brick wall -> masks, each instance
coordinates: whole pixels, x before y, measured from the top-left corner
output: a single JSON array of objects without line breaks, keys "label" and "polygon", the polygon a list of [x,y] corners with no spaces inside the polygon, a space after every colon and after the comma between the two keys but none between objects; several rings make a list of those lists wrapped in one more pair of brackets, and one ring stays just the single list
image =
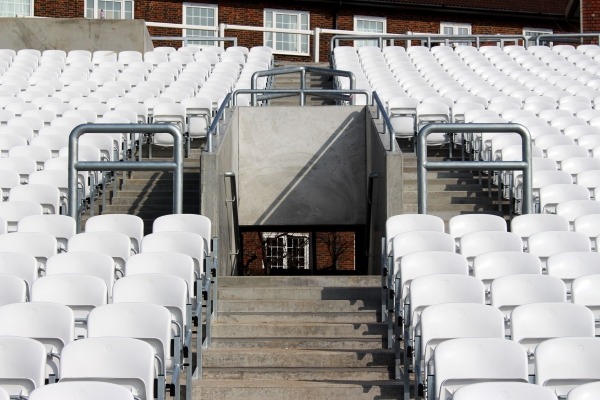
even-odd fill
[{"label": "brick wall", "polygon": [[588,32],[600,32],[600,0],[587,0],[581,2],[581,31],[585,33]]},{"label": "brick wall", "polygon": [[[349,30],[353,29],[353,16],[358,15],[386,17],[388,33],[404,33],[408,31],[426,33],[439,33],[440,22],[471,23],[473,34],[521,34],[524,27],[553,29],[555,33],[579,31],[579,25],[560,19],[534,19],[520,18],[517,14],[513,17],[497,17],[474,14],[443,13],[431,10],[419,11],[391,7],[378,9],[371,7],[353,6],[345,4],[341,7],[334,3],[289,1],[285,2],[267,1],[191,1],[190,3],[218,4],[218,19],[220,23],[254,26],[263,26],[263,13],[265,8],[284,9],[310,12],[310,28],[323,28]],[[134,18],[157,22],[183,23],[183,0],[137,0],[135,3]],[[84,0],[60,0],[56,1],[35,1],[35,15],[53,17],[84,17]],[[589,0],[582,4],[583,25],[586,31],[600,31],[600,24],[596,16],[600,11],[600,0]],[[263,45],[263,34],[258,32],[227,30],[225,36],[237,36],[239,45],[249,47]],[[154,36],[181,36],[181,30],[158,28],[150,28],[150,34]],[[322,35],[320,47],[320,58],[324,63],[328,59],[330,35]],[[276,56],[281,60],[311,62],[313,58],[313,40],[311,36],[310,51],[312,56]],[[160,41],[157,45],[180,45],[180,42],[165,43]]]}]

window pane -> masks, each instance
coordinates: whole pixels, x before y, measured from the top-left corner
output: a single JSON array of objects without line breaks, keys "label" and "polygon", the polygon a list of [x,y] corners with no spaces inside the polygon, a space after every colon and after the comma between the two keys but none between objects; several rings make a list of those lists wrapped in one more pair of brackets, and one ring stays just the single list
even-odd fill
[{"label": "window pane", "polygon": [[12,17],[31,16],[33,15],[31,7],[31,0],[0,0],[0,17]]},{"label": "window pane", "polygon": [[[298,53],[300,52],[305,54],[309,54],[309,40],[308,35],[302,35],[293,33],[278,32],[274,33],[264,33],[264,44],[273,48],[277,51]],[[291,11],[287,12],[275,10],[265,10],[265,14],[264,27],[290,30],[309,29],[309,17],[308,13]]]}]

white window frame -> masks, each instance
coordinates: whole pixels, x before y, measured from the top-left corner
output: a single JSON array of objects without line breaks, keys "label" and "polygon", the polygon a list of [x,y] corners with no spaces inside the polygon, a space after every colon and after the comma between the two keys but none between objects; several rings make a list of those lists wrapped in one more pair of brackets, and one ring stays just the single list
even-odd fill
[{"label": "white window frame", "polygon": [[[276,44],[276,34],[285,33],[285,29],[281,29],[282,32],[265,32],[263,36],[263,42],[266,47],[269,33],[272,35],[273,49],[274,54],[305,56],[310,56],[310,34],[290,34],[296,36],[297,51],[278,50]],[[293,30],[301,30],[301,19],[304,14],[307,20],[307,25],[306,30],[310,30],[310,12],[306,11],[289,10],[279,9],[267,9],[269,8],[263,10],[263,27],[267,27],[267,13],[270,12],[273,16],[271,24],[275,29],[276,14],[284,15],[283,14],[298,16],[298,28]],[[302,36],[306,36],[306,51],[303,51],[302,46]]]},{"label": "white window frame", "polygon": [[[188,8],[202,8],[209,9],[209,8],[214,10],[214,26],[202,25],[198,25],[198,29],[193,30],[213,32],[214,33],[213,37],[218,37],[218,4],[193,3],[183,3],[182,22],[183,25],[194,25],[187,23],[187,14]],[[206,36],[206,40],[204,36],[191,36],[195,39],[191,41],[187,43],[198,44],[194,42],[208,42],[206,43],[200,43],[200,45],[204,45],[210,43],[210,36]],[[183,29],[183,36],[186,37],[188,36],[188,29]],[[218,45],[218,43],[212,41],[213,45]],[[198,37],[198,40],[195,40],[196,37]]]},{"label": "white window frame", "polygon": [[[289,268],[288,264],[290,255],[289,252],[288,240],[295,238],[299,238],[304,240],[304,247],[303,251],[304,265],[297,268],[302,269],[310,269],[310,261],[309,257],[310,253],[310,234],[305,232],[290,232],[286,233],[280,232],[264,232],[266,250],[265,253],[266,257],[270,257],[269,255],[271,246],[269,246],[268,239],[283,239],[283,245],[286,249],[282,257],[282,265],[271,264],[271,268],[281,268],[285,269]],[[264,260],[263,262],[263,269],[264,267]]]},{"label": "white window frame", "polygon": [[[540,28],[530,28],[524,27],[523,30],[523,34],[527,39],[527,44],[530,45],[535,45],[535,40],[538,35],[543,34],[553,34],[553,30],[552,29]],[[532,34],[531,33],[535,34],[529,40],[529,34]]]},{"label": "white window frame", "polygon": [[[34,0],[29,0],[29,13],[27,14],[17,14],[9,16],[9,15],[4,16],[0,16],[0,18],[3,17],[29,17],[34,16]],[[3,0],[7,3],[13,3],[13,6],[17,1],[21,3],[22,3],[26,1],[27,0]]]},{"label": "white window frame", "polygon": [[[451,35],[460,35],[456,32],[462,28],[469,30],[466,35],[472,35],[472,25],[469,23],[464,23],[444,22],[440,22],[440,34],[444,36],[448,34],[444,33],[445,28],[451,28],[453,32]],[[460,45],[470,45],[470,42],[465,42],[455,41],[450,43],[455,46]]]},{"label": "white window frame", "polygon": [[[377,33],[386,34],[387,32],[387,17],[378,17],[359,15],[355,15],[353,18],[353,31],[357,34],[364,32],[374,32],[372,31],[359,31],[357,27],[359,21],[365,21],[381,23],[383,24],[383,31]],[[370,45],[378,46],[378,42],[375,40],[354,40],[354,46],[358,47]]]},{"label": "white window frame", "polygon": [[[104,17],[100,14],[99,0],[84,0],[84,14],[85,18],[92,19],[99,19]],[[127,1],[131,3],[131,19],[135,19],[135,0],[106,0],[108,1],[117,2],[121,3],[121,19],[130,19],[126,17],[126,9],[125,5]],[[89,4],[93,1],[93,15],[89,15],[89,11],[90,9]]]}]

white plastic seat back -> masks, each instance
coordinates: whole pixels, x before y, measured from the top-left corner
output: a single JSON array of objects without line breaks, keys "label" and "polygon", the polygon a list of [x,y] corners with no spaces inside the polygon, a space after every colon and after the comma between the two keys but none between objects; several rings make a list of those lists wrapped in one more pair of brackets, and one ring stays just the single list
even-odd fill
[{"label": "white plastic seat back", "polygon": [[19,398],[22,396],[27,396],[35,389],[44,385],[46,362],[46,350],[43,344],[31,338],[11,336],[0,337],[0,386],[7,391],[12,398]]},{"label": "white plastic seat back", "polygon": [[58,246],[58,252],[66,252],[68,239],[75,235],[76,231],[76,222],[72,217],[65,215],[33,215],[24,217],[17,223],[17,232],[37,232],[48,233],[56,238]]},{"label": "white plastic seat back", "polygon": [[511,232],[518,234],[523,240],[525,247],[526,247],[529,236],[535,233],[545,231],[569,231],[569,225],[568,220],[561,216],[552,214],[526,214],[524,215],[516,215],[511,221]]},{"label": "white plastic seat back", "polygon": [[464,215],[458,215],[451,218],[449,222],[449,227],[448,231],[457,242],[463,236],[468,233],[480,231],[507,231],[506,221],[502,218],[498,216],[489,214],[466,214]]},{"label": "white plastic seat back", "polygon": [[181,232],[170,231],[166,232],[158,232],[143,236],[141,249],[142,253],[155,252],[176,252],[186,254],[190,256],[194,259],[194,267],[198,278],[204,274],[204,242],[202,237],[196,233],[188,232]]},{"label": "white plastic seat back", "polygon": [[153,383],[155,375],[154,364],[155,351],[152,346],[145,342],[137,339],[116,337],[97,337],[95,338],[82,339],[71,343],[64,348],[61,357],[61,381],[99,380],[119,384],[129,389],[142,400],[153,400]]},{"label": "white plastic seat back", "polygon": [[0,273],[0,306],[13,303],[22,302],[26,302],[28,298],[28,292],[27,283],[22,279],[16,276]]},{"label": "white plastic seat back", "polygon": [[566,286],[562,280],[556,277],[538,274],[516,274],[514,275],[507,275],[494,279],[491,284],[491,305],[498,308],[502,311],[509,327],[510,317],[513,309],[520,305],[532,303],[551,302],[567,302],[567,297]]},{"label": "white plastic seat back", "polygon": [[589,191],[586,187],[580,185],[565,183],[554,183],[543,186],[539,189],[540,203],[540,209],[541,213],[550,213],[552,214],[557,213],[557,204],[570,200],[589,200],[590,196]]},{"label": "white plastic seat back", "polygon": [[8,232],[16,232],[19,220],[28,215],[43,215],[43,207],[38,203],[31,201],[8,201],[0,203],[0,215],[7,223]]},{"label": "white plastic seat back", "polygon": [[61,382],[39,388],[33,391],[29,397],[29,400],[62,400],[78,398],[81,400],[104,400],[108,399],[115,400],[134,400],[133,393],[124,387],[119,385],[107,382],[81,381],[75,381],[71,382]]},{"label": "white plastic seat back", "polygon": [[472,303],[444,303],[430,306],[424,309],[421,315],[421,335],[420,348],[415,349],[418,355],[426,367],[437,345],[445,340],[457,338],[472,337],[504,338],[504,320],[501,312],[497,309],[487,305]]},{"label": "white plastic seat back", "polygon": [[31,255],[37,259],[39,267],[43,269],[48,258],[57,253],[57,242],[55,238],[49,234],[40,232],[15,232],[8,234],[0,235],[0,252],[18,252]]},{"label": "white plastic seat back", "polygon": [[107,286],[109,298],[112,298],[112,287],[117,276],[113,259],[109,255],[97,252],[78,251],[80,252],[71,252],[58,254],[51,257],[47,260],[46,267],[46,276],[61,274],[80,274],[94,276],[103,280]]},{"label": "white plastic seat back", "polygon": [[538,256],[542,262],[544,267],[546,264],[546,260],[551,256],[555,254],[569,252],[587,252],[591,251],[591,245],[588,237],[582,233],[567,231],[547,231],[536,233],[530,236],[528,242],[528,251]]},{"label": "white plastic seat back", "polygon": [[191,304],[191,297],[194,296],[194,284],[195,280],[194,273],[194,262],[193,258],[186,254],[173,252],[153,252],[149,253],[143,253],[134,255],[127,260],[125,268],[125,276],[144,274],[150,274],[154,273],[171,275],[181,278],[187,283],[188,291],[188,300]]},{"label": "white plastic seat back", "polygon": [[600,392],[600,382],[592,382],[584,384],[578,386],[569,391],[567,396],[567,400],[592,400],[596,398]]},{"label": "white plastic seat back", "polygon": [[52,302],[66,305],[70,307],[74,313],[76,326],[75,331],[76,337],[85,337],[87,331],[86,322],[89,311],[95,307],[106,304],[108,299],[106,282],[96,276],[77,274],[59,274],[42,277],[37,279],[32,286],[31,293],[31,302]]},{"label": "white plastic seat back", "polygon": [[116,270],[122,275],[124,270],[125,263],[131,254],[131,240],[127,235],[117,232],[101,231],[103,232],[86,232],[77,234],[70,238],[68,242],[68,252],[83,251],[100,252],[108,255],[112,257],[114,261]]},{"label": "white plastic seat back", "polygon": [[[394,267],[398,264],[400,258],[410,253],[428,251],[439,251],[454,252],[455,248],[455,243],[451,236],[443,232],[435,231],[412,231],[395,235],[392,241],[392,252],[394,263]],[[391,271],[393,276],[397,271]]]},{"label": "white plastic seat back", "polygon": [[197,214],[171,214],[157,217],[153,223],[152,230],[153,233],[168,231],[179,231],[190,232],[198,234],[204,239],[204,247],[207,252],[210,252],[210,246],[212,235],[211,226],[211,222],[209,218],[205,216]]},{"label": "white plastic seat back", "polygon": [[[174,358],[171,354],[172,331],[171,326],[171,314],[167,308],[159,305],[147,303],[114,303],[95,308],[90,313],[88,317],[88,337],[127,337],[139,339],[145,341],[153,346],[165,369],[172,371],[175,365]],[[166,371],[160,371],[164,375]]]},{"label": "white plastic seat back", "polygon": [[40,184],[28,183],[30,184],[17,186],[11,189],[9,193],[9,201],[33,201],[39,203],[43,208],[43,214],[59,214],[60,210],[61,198],[59,189],[55,186],[44,184]]},{"label": "white plastic seat back", "polygon": [[118,232],[126,235],[130,238],[133,252],[137,254],[140,252],[140,247],[141,241],[144,235],[144,222],[140,217],[128,214],[103,214],[90,217],[86,222],[85,229],[86,232],[100,232],[104,231],[113,232]]},{"label": "white plastic seat back", "polygon": [[422,251],[408,254],[402,257],[399,267],[397,267],[399,282],[400,297],[403,302],[408,295],[408,291],[411,281],[420,276],[436,274],[451,274],[468,275],[468,264],[466,258],[459,254],[445,251]]},{"label": "white plastic seat back", "polygon": [[600,234],[600,214],[586,214],[578,217],[573,221],[573,227],[574,231],[582,233],[586,235],[590,238],[593,250],[597,249],[596,243],[596,239]]},{"label": "white plastic seat back", "polygon": [[511,315],[511,338],[525,347],[529,355],[529,374],[534,376],[534,361],[532,357],[537,346],[546,339],[558,337],[594,337],[595,331],[594,317],[591,311],[584,306],[571,303],[549,302],[551,303],[533,303],[521,305],[515,308]]},{"label": "white plastic seat back", "polygon": [[460,253],[468,260],[471,266],[474,258],[479,255],[491,252],[502,251],[523,251],[523,246],[521,237],[515,233],[502,231],[481,231],[464,234],[459,240]]},{"label": "white plastic seat back", "polygon": [[600,273],[597,274],[585,275],[573,280],[571,288],[572,291],[571,296],[571,301],[576,304],[580,304],[585,306],[593,312],[596,323],[596,333],[600,332],[600,289]]},{"label": "white plastic seat back", "polygon": [[151,274],[130,275],[120,279],[115,282],[113,290],[113,303],[120,303],[143,302],[155,304],[166,307],[171,313],[173,319],[186,331],[190,329],[191,315],[187,312],[188,288],[186,283],[182,278],[164,274]]},{"label": "white plastic seat back", "polygon": [[[558,400],[555,394],[549,389],[528,383],[516,382],[482,382],[465,386],[456,391],[453,397],[454,400],[477,400],[481,399],[498,400],[510,399],[511,400]],[[578,400],[589,400],[586,398],[582,398]]]},{"label": "white plastic seat back", "polygon": [[468,384],[491,381],[500,381],[528,382],[527,365],[527,355],[523,347],[517,343],[503,339],[493,338],[463,338],[444,341],[437,346],[433,359],[435,371],[434,383],[435,399],[449,400],[457,389]]},{"label": "white plastic seat back", "polygon": [[517,274],[542,274],[542,268],[541,262],[538,257],[533,254],[516,251],[501,251],[499,252],[491,252],[478,255],[473,260],[473,275],[484,282],[486,286],[486,291],[490,291],[490,285],[493,280],[502,276]]},{"label": "white plastic seat back", "polygon": [[47,373],[58,377],[58,359],[54,356],[59,354],[64,346],[74,340],[74,314],[70,308],[62,304],[42,302],[12,303],[0,307],[0,336],[13,336],[28,337],[37,340],[45,346],[48,355],[47,362]]},{"label": "white plastic seat back", "polygon": [[571,284],[573,280],[581,276],[600,273],[600,253],[594,252],[565,252],[553,255],[547,259],[547,271],[548,275],[557,277],[563,280],[566,285],[569,294],[571,291]]},{"label": "white plastic seat back", "polygon": [[590,214],[595,214],[600,213],[600,201],[596,200],[588,200],[582,199],[580,200],[569,200],[561,202],[556,205],[556,214],[561,216],[568,220],[571,228],[573,230],[574,220],[583,215]]},{"label": "white plastic seat back", "polygon": [[600,338],[585,337],[579,338],[568,338],[551,339],[540,343],[536,349],[535,359],[536,383],[549,388],[558,396],[563,398],[576,386],[591,382],[600,380]]}]

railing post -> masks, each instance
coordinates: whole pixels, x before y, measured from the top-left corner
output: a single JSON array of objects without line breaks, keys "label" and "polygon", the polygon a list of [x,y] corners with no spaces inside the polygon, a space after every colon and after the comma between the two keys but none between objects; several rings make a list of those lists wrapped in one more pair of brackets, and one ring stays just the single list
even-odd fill
[{"label": "railing post", "polygon": [[315,27],[314,40],[314,62],[317,63],[320,61],[320,38],[321,28],[317,27],[316,29]]}]

